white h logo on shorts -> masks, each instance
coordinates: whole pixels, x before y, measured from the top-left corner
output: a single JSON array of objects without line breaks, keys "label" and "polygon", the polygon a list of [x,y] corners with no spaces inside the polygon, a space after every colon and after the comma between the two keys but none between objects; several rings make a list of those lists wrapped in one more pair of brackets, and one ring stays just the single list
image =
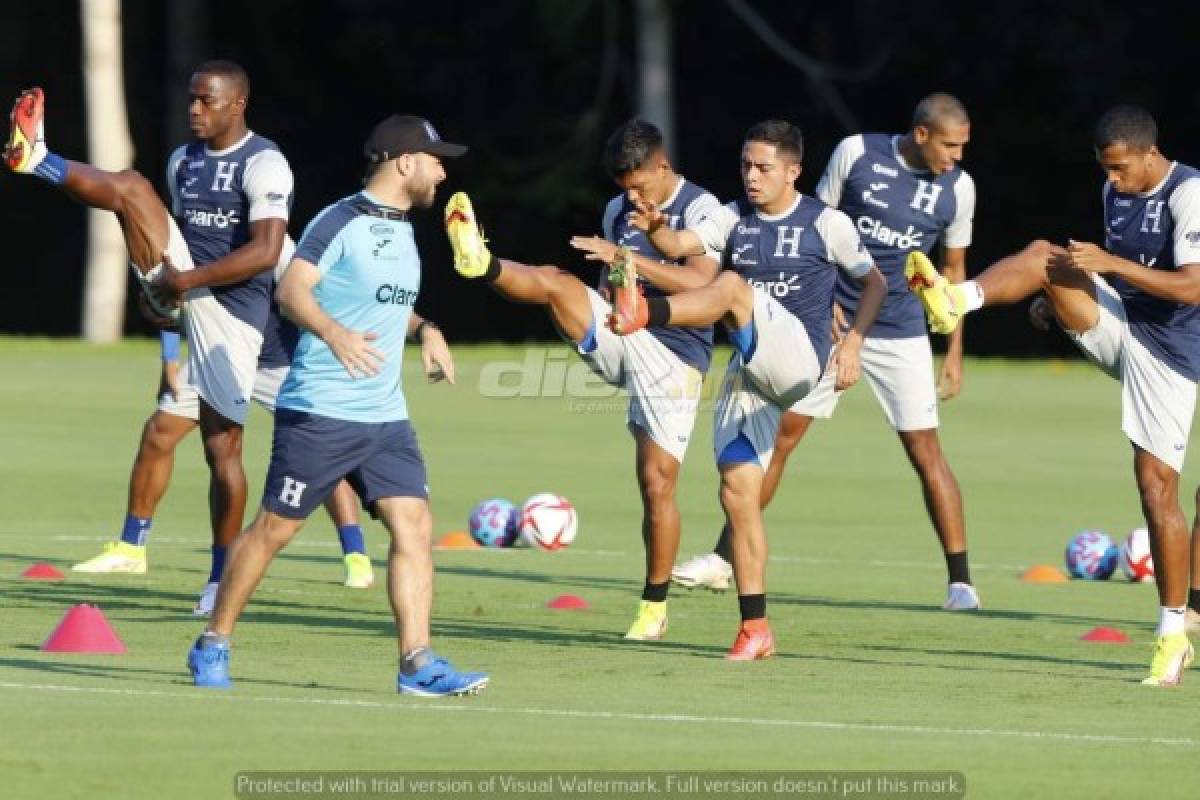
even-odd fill
[{"label": "white h logo on shorts", "polygon": [[284,477],[284,485],[279,497],[282,502],[295,508],[299,507],[302,495],[307,486],[305,482],[299,482],[290,477]]}]

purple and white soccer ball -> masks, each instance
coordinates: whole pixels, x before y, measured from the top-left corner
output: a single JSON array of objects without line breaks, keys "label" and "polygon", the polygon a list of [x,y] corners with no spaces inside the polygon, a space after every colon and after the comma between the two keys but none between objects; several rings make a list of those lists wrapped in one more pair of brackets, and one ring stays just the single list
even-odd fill
[{"label": "purple and white soccer ball", "polygon": [[1108,536],[1102,532],[1094,530],[1085,530],[1075,535],[1068,544],[1065,555],[1067,571],[1073,577],[1086,580],[1107,580],[1114,572],[1118,564],[1119,554],[1118,548]]},{"label": "purple and white soccer ball", "polygon": [[516,538],[521,524],[521,511],[508,500],[501,498],[491,498],[478,503],[471,512],[468,523],[468,528],[471,535],[480,545],[487,547],[510,547]]}]

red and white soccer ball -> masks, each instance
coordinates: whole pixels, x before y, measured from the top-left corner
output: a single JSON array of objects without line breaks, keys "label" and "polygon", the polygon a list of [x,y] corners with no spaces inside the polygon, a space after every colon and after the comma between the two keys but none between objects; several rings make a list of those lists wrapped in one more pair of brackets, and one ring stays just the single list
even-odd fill
[{"label": "red and white soccer ball", "polygon": [[552,493],[540,493],[531,497],[524,503],[521,513],[521,525],[518,540],[521,545],[547,550],[558,550],[570,545],[574,540],[577,532],[578,520],[576,510],[566,498]]},{"label": "red and white soccer ball", "polygon": [[1149,538],[1147,528],[1139,527],[1131,532],[1122,544],[1120,562],[1122,570],[1128,579],[1132,582],[1153,582],[1155,575],[1154,566],[1149,545]]}]

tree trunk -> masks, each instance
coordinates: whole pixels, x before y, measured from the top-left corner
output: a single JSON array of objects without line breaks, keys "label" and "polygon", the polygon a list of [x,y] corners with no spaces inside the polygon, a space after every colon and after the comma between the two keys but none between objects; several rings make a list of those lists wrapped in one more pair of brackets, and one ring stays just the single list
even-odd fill
[{"label": "tree trunk", "polygon": [[[88,150],[89,163],[104,170],[117,171],[129,168],[132,163],[133,149],[127,121],[123,78],[120,0],[81,0]],[[83,337],[90,342],[105,343],[118,340],[122,334],[128,269],[128,256],[120,226],[112,213],[93,209],[88,214],[88,246],[82,324]]]},{"label": "tree trunk", "polygon": [[671,12],[668,5],[669,0],[636,0],[636,26],[639,82],[638,89],[638,116],[658,126],[662,132],[669,157],[676,158],[676,148],[673,101],[672,44]]}]

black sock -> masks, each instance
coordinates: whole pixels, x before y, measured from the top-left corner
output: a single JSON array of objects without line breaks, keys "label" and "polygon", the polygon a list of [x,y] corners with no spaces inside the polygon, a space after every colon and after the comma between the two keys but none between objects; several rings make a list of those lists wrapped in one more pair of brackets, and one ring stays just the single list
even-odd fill
[{"label": "black sock", "polygon": [[751,595],[739,595],[738,598],[740,614],[743,621],[766,618],[766,603],[765,594],[753,594]]},{"label": "black sock", "polygon": [[1200,613],[1200,589],[1193,588],[1189,589],[1188,602],[1188,607],[1197,612]]},{"label": "black sock", "polygon": [[671,313],[670,306],[666,297],[652,297],[646,299],[648,314],[648,327],[661,327],[669,324]]},{"label": "black sock", "polygon": [[498,258],[493,254],[487,269],[483,277],[486,282],[491,283],[500,277],[502,270],[502,266]]},{"label": "black sock", "polygon": [[967,550],[957,553],[946,553],[945,558],[947,566],[950,583],[971,583],[969,572]]},{"label": "black sock", "polygon": [[646,581],[642,595],[642,600],[652,602],[665,602],[667,598],[669,582],[658,583],[658,584]]}]

